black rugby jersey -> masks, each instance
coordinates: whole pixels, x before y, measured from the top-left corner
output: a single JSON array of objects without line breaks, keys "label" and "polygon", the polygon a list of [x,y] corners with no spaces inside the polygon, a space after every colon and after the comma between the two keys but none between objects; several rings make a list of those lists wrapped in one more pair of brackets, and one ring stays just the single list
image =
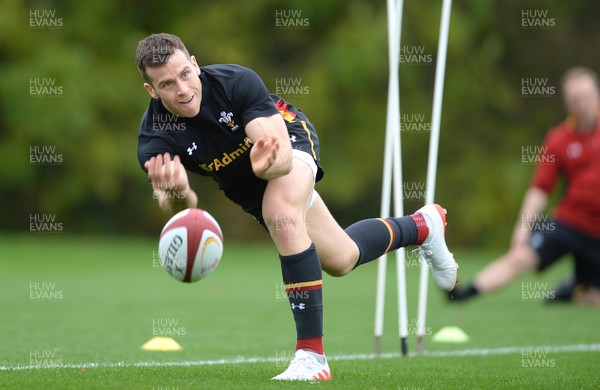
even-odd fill
[{"label": "black rugby jersey", "polygon": [[201,67],[202,97],[199,114],[192,118],[182,118],[170,113],[158,99],[152,99],[141,121],[138,139],[138,159],[142,169],[145,162],[154,156],[168,152],[173,156],[178,155],[186,169],[191,172],[211,177],[219,184],[219,188],[226,191],[234,186],[239,186],[249,179],[256,180],[249,159],[251,143],[245,132],[245,124],[258,117],[266,117],[279,113],[272,99],[281,99],[275,95],[271,96],[261,79],[254,71],[239,65],[227,64],[219,64]]}]

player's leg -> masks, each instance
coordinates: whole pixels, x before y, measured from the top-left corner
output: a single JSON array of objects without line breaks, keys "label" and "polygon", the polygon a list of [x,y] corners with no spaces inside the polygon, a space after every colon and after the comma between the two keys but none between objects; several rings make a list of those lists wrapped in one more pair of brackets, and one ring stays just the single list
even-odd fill
[{"label": "player's leg", "polygon": [[324,380],[331,379],[331,373],[324,354],[322,344],[323,328],[322,271],[317,251],[306,230],[306,210],[313,191],[315,170],[300,158],[294,157],[292,161],[292,171],[287,175],[268,182],[263,199],[263,219],[280,254],[280,261],[283,279],[295,322],[297,338],[295,355],[286,371],[272,379],[278,380]]},{"label": "player's leg", "polygon": [[582,255],[575,254],[575,276],[576,284],[567,300],[568,301],[575,301],[584,305],[596,307],[600,306],[600,265],[588,262],[593,258],[582,258]]},{"label": "player's leg", "polygon": [[[400,228],[396,227],[397,232],[394,238],[394,231],[389,226],[389,222],[379,219],[370,219],[362,221],[354,225],[349,234],[348,229],[344,230],[333,217],[319,194],[315,192],[314,200],[307,214],[307,225],[309,235],[316,244],[323,268],[328,273],[333,276],[344,276],[357,266],[362,255],[364,263],[379,257],[388,251],[395,248],[390,248],[390,241],[400,238],[402,234]],[[407,245],[416,244],[418,235],[416,224],[405,220],[404,223],[408,222],[407,232],[401,241]]]},{"label": "player's leg", "polygon": [[[433,205],[426,206],[411,216],[382,219],[374,218],[360,221],[344,230],[340,228],[327,209],[319,195],[308,211],[308,229],[310,236],[315,243],[325,270],[331,274],[340,276],[349,272],[355,267],[373,260],[385,253],[412,244],[420,245],[421,253],[424,260],[431,264],[432,272],[436,281],[443,289],[450,290],[455,286],[457,266],[452,255],[448,250],[445,243],[445,210]],[[324,175],[319,165],[319,143],[318,136],[313,126],[303,113],[292,106],[279,100],[276,105],[286,120],[293,148],[305,157],[307,164],[316,167],[315,180],[317,181]]]},{"label": "player's leg", "polygon": [[333,276],[343,276],[353,270],[357,263],[360,255],[359,249],[356,243],[340,226],[329,211],[319,194],[315,191],[313,201],[311,206],[307,213],[307,230],[309,235],[317,247],[323,270]]},{"label": "player's leg", "polygon": [[600,239],[588,235],[574,229],[569,228],[573,237],[571,242],[575,265],[575,278],[578,285],[575,290],[574,297],[579,302],[589,306],[600,307]]},{"label": "player's leg", "polygon": [[463,287],[458,287],[449,297],[454,301],[462,301],[467,300],[479,294],[484,294],[504,288],[522,274],[529,271],[536,270],[541,272],[553,264],[569,250],[565,243],[565,235],[561,225],[556,222],[551,225],[555,229],[538,230],[533,232],[528,245],[515,246],[504,255],[495,260],[476,275],[472,282]]},{"label": "player's leg", "polygon": [[307,248],[311,242],[306,230],[306,209],[314,188],[314,184],[312,172],[309,166],[296,158],[292,158],[292,171],[287,175],[269,181],[266,187],[262,204],[262,210],[264,221],[275,244],[280,254],[286,256],[301,252]]},{"label": "player's leg", "polygon": [[343,276],[358,266],[369,262],[392,250],[411,245],[420,245],[424,259],[431,262],[432,268],[436,281],[440,287],[446,290],[451,290],[456,285],[456,272],[457,266],[452,255],[447,249],[444,238],[445,230],[445,211],[438,206],[430,205],[423,208],[411,215],[397,218],[372,218],[359,221],[344,230],[337,223],[317,193],[307,216],[309,234],[317,246],[323,269],[333,276]]}]

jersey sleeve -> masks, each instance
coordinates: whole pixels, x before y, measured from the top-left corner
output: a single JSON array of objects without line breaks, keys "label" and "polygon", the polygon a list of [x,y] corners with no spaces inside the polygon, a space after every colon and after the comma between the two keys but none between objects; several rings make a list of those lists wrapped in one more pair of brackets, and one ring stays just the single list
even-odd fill
[{"label": "jersey sleeve", "polygon": [[535,170],[532,182],[532,186],[536,187],[549,194],[552,192],[559,178],[561,170],[559,155],[557,148],[560,141],[556,138],[556,133],[552,132],[547,135],[543,143]]},{"label": "jersey sleeve", "polygon": [[247,68],[240,67],[239,74],[233,86],[232,95],[232,99],[239,113],[242,127],[244,127],[255,118],[271,116],[279,113],[271,98],[268,90],[258,75],[253,71]]}]

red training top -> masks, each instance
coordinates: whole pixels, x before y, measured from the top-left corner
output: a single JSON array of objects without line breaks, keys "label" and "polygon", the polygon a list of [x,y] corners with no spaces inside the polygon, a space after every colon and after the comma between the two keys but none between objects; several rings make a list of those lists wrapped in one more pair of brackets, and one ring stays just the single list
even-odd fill
[{"label": "red training top", "polygon": [[535,161],[537,165],[532,184],[550,194],[555,186],[559,177],[563,174],[566,181],[565,191],[557,207],[556,214],[556,219],[582,232],[600,239],[600,118],[594,131],[589,133],[583,133],[576,130],[574,120],[569,118],[549,131]]}]

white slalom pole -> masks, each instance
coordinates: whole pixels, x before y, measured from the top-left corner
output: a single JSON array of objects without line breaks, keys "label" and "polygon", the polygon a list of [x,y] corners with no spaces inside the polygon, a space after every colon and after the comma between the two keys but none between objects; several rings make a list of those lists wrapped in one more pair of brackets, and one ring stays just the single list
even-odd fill
[{"label": "white slalom pole", "polygon": [[[402,21],[403,0],[397,0],[397,6],[395,15],[397,22],[396,26],[397,30],[396,33],[397,39],[395,43],[396,52],[395,53],[396,73],[397,77],[396,81],[395,98],[394,104],[396,109],[393,118],[394,139],[393,158],[393,178],[394,212],[395,216],[399,217],[404,216],[402,182],[403,184],[401,152],[400,113],[399,68],[400,40],[400,36]],[[408,353],[408,326],[407,309],[405,248],[400,248],[396,253],[397,289],[398,319],[398,324],[401,352],[405,357]]]},{"label": "white slalom pole", "polygon": [[[401,352],[405,357],[408,353],[408,327],[407,308],[406,279],[405,248],[400,248],[396,253],[397,288],[398,310],[399,315],[398,322]],[[401,147],[400,133],[397,132],[394,142],[393,169],[394,212],[396,216],[404,216],[403,204],[402,181]],[[398,115],[398,124],[400,119]]]},{"label": "white slalom pole", "polygon": [[[399,39],[399,29],[397,17],[397,0],[387,0],[388,40],[389,64],[388,99],[386,123],[386,132],[384,150],[384,162],[382,188],[381,209],[381,217],[385,218],[390,216],[391,193],[392,189],[391,185],[392,179],[393,158],[395,139],[395,133],[399,132],[399,94],[398,83]],[[377,287],[376,294],[375,333],[375,354],[380,356],[383,331],[383,327],[385,300],[385,291],[387,267],[387,255],[383,255],[378,261]]]},{"label": "white slalom pole", "polygon": [[[436,176],[437,172],[437,162],[439,143],[442,103],[447,52],[448,39],[451,9],[451,0],[443,0],[443,5],[440,26],[434,89],[431,132],[429,148],[426,190],[426,198],[425,203],[429,204],[434,202]],[[427,300],[429,270],[427,263],[421,262],[418,308],[417,329],[417,353],[422,354],[424,350],[424,342]]]}]

